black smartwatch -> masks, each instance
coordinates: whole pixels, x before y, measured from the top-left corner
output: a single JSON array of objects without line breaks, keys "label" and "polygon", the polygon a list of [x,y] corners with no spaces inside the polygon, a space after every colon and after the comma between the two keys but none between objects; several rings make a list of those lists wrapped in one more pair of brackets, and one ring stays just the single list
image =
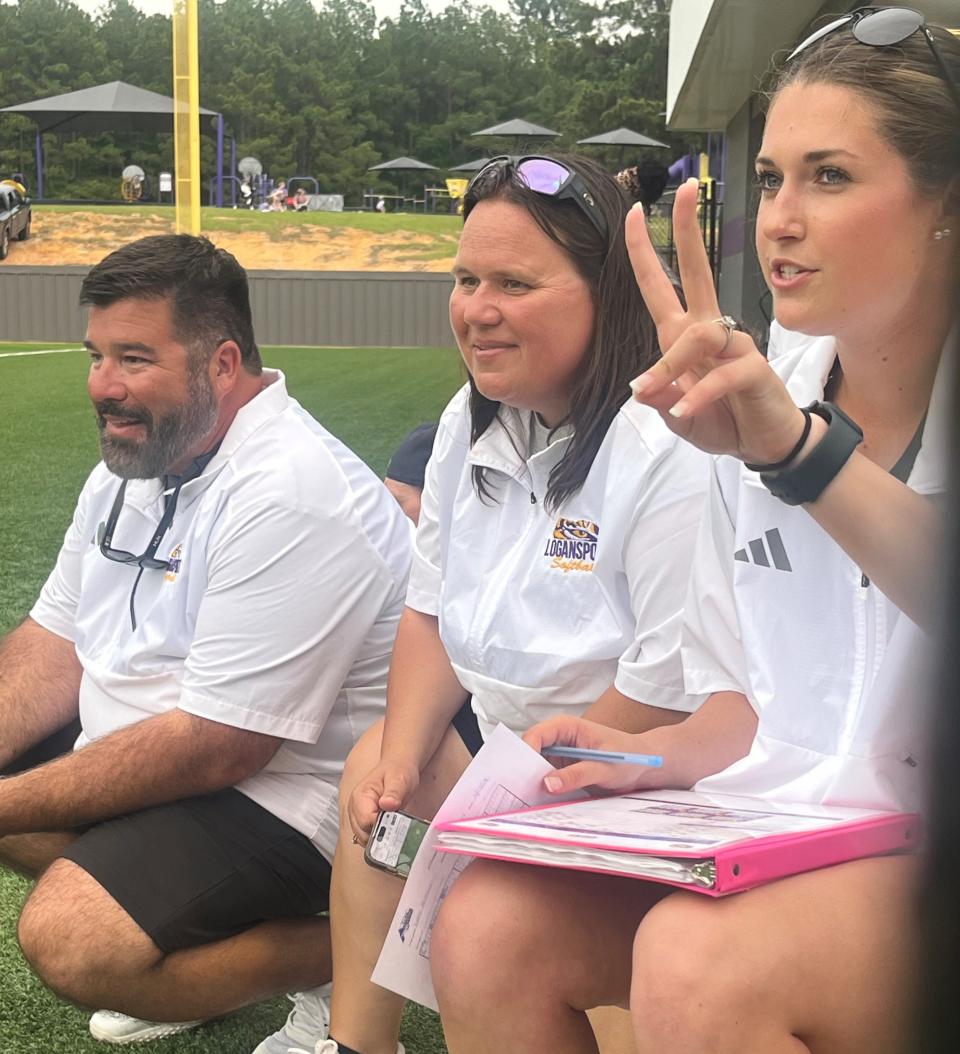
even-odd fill
[{"label": "black smartwatch", "polygon": [[828,424],[827,431],[807,457],[794,467],[788,466],[777,471],[760,472],[760,480],[772,494],[787,505],[794,506],[814,502],[839,472],[863,439],[863,431],[856,423],[832,403],[815,401],[805,409],[823,418]]}]

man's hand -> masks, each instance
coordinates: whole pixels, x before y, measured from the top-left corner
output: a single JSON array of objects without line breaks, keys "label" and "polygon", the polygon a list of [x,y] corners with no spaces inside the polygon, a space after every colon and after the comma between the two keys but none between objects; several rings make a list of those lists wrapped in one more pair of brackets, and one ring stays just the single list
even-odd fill
[{"label": "man's hand", "polygon": [[416,766],[409,764],[399,764],[382,759],[354,788],[348,803],[348,816],[357,842],[365,845],[380,811],[399,811],[419,785],[420,774]]}]

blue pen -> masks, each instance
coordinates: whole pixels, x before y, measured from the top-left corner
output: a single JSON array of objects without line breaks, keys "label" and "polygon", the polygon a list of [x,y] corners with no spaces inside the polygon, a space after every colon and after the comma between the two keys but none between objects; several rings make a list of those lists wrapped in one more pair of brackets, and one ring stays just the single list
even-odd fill
[{"label": "blue pen", "polygon": [[546,756],[558,757],[575,760],[589,760],[640,765],[651,767],[660,767],[664,764],[662,756],[614,752],[566,746],[549,746],[543,748],[541,753]]}]

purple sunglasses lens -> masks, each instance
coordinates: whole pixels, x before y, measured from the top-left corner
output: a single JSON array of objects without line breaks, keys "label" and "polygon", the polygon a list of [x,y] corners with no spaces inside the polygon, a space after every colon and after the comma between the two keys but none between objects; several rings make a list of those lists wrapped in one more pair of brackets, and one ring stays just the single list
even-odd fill
[{"label": "purple sunglasses lens", "polygon": [[529,158],[522,161],[516,168],[517,174],[522,177],[531,190],[548,195],[556,194],[570,177],[571,173],[567,168],[555,161],[537,158]]}]

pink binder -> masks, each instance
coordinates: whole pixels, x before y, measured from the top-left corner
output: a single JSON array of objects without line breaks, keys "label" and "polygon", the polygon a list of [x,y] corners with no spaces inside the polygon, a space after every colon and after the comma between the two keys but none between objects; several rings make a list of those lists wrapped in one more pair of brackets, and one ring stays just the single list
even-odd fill
[{"label": "pink binder", "polygon": [[[437,850],[508,861],[636,877],[720,897],[755,887],[772,880],[865,857],[918,849],[922,827],[919,814],[769,802],[748,797],[705,795],[689,792],[655,791],[610,798],[552,804],[481,818],[440,823]],[[615,829],[603,830],[599,825],[612,813],[621,817]],[[643,872],[650,865],[677,869],[677,874]]]}]

